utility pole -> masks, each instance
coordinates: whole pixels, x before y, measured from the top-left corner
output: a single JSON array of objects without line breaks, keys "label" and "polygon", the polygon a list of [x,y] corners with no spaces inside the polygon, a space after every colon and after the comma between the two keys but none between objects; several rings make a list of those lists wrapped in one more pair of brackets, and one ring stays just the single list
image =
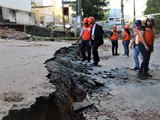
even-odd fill
[{"label": "utility pole", "polygon": [[64,11],[64,0],[62,0],[62,15],[63,27],[64,31],[65,29],[65,24]]},{"label": "utility pole", "polygon": [[74,25],[74,32],[76,37],[78,32],[79,34],[81,29],[82,27],[82,23],[81,25],[82,21],[82,15],[81,11],[82,7],[82,0],[76,0],[76,17]]},{"label": "utility pole", "polygon": [[80,25],[81,28],[82,18],[82,10],[81,12],[82,6],[82,0],[77,0],[77,15],[79,19]]},{"label": "utility pole", "polygon": [[135,16],[136,12],[135,11],[135,0],[133,0],[133,21],[134,23],[136,19]]},{"label": "utility pole", "polygon": [[123,28],[124,25],[124,7],[123,0],[121,0],[121,17],[122,21],[121,22]]}]

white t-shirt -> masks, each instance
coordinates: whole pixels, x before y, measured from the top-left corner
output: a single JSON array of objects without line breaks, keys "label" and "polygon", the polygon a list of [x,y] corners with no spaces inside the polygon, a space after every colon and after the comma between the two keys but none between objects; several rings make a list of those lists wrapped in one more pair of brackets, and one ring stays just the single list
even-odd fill
[{"label": "white t-shirt", "polygon": [[94,35],[96,23],[95,23],[92,28],[92,40],[94,40]]},{"label": "white t-shirt", "polygon": [[137,34],[135,39],[135,43],[136,45],[139,44],[138,38],[138,34]]}]

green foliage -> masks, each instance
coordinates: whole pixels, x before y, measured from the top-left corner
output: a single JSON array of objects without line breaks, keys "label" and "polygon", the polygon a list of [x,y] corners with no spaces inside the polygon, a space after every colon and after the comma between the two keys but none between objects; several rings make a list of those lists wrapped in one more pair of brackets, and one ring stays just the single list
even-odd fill
[{"label": "green foliage", "polygon": [[105,12],[108,10],[104,8],[107,7],[109,3],[109,1],[107,0],[82,0],[82,5],[83,13],[83,17],[85,17],[94,16],[96,20],[103,20],[104,16],[105,16]]},{"label": "green foliage", "polygon": [[31,0],[31,5],[32,7],[36,6],[36,3],[32,1]]},{"label": "green foliage", "polygon": [[[83,15],[82,18],[91,16],[95,17],[96,20],[103,20],[105,16],[106,18],[107,14],[106,16],[107,13],[105,13],[109,10],[105,8],[108,6],[109,2],[109,0],[82,0],[82,11]],[[72,7],[72,9],[76,11],[76,3],[72,3],[70,6]]]},{"label": "green foliage", "polygon": [[105,11],[104,14],[103,21],[109,22],[108,21],[109,15],[109,11]]},{"label": "green foliage", "polygon": [[[147,7],[144,12],[145,15],[148,14],[160,13],[160,0],[148,0],[147,3]],[[160,31],[160,23],[159,25],[160,21],[160,15],[156,15],[154,16],[155,18],[155,25],[157,30],[156,30],[157,32],[159,28]]]},{"label": "green foliage", "polygon": [[156,13],[160,13],[160,0],[148,0],[147,3],[147,7],[145,11],[144,10],[144,14],[149,14]]}]

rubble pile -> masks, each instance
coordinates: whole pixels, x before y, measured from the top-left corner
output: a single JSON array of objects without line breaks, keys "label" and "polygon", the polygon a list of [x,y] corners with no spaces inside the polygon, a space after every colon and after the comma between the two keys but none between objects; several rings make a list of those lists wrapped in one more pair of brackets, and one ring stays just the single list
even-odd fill
[{"label": "rubble pile", "polygon": [[23,40],[29,39],[29,36],[24,32],[18,31],[13,28],[5,27],[0,27],[0,38],[5,39],[10,39]]}]

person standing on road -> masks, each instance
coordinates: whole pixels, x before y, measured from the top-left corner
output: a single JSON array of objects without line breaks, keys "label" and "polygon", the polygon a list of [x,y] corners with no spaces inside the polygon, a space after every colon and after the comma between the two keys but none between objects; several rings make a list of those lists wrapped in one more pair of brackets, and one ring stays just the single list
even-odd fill
[{"label": "person standing on road", "polygon": [[118,49],[118,33],[116,29],[118,27],[115,25],[114,24],[113,29],[111,32],[109,39],[111,40],[112,46],[112,55],[118,55],[118,51],[117,53]]},{"label": "person standing on road", "polygon": [[[82,56],[82,61],[88,60],[86,61],[90,62],[91,56],[91,25],[88,24],[88,18],[84,18],[83,21],[83,26],[79,37],[77,42],[79,43],[82,38],[82,40],[80,44],[80,49]],[[86,57],[86,50],[88,54]]]},{"label": "person standing on road", "polygon": [[100,66],[98,64],[100,60],[98,52],[98,48],[104,43],[103,38],[104,31],[103,30],[102,26],[101,26],[97,24],[96,23],[94,17],[90,17],[89,16],[88,21],[92,26],[91,33],[91,41],[92,49],[93,59],[94,63],[93,61],[93,66]]},{"label": "person standing on road", "polygon": [[122,33],[122,42],[124,49],[124,55],[122,56],[129,57],[129,45],[131,37],[131,35],[129,30],[129,26],[127,25],[124,26],[124,31]]},{"label": "person standing on road", "polygon": [[[133,47],[134,53],[134,57],[135,67],[131,70],[139,70],[140,66],[139,65],[139,61],[138,57],[140,52],[139,50],[138,43],[139,45],[138,37],[139,31],[141,27],[142,22],[140,21],[142,20],[136,20],[134,24],[135,27],[134,32],[134,36],[132,42],[130,46],[131,50]],[[142,55],[141,56],[142,58]]]},{"label": "person standing on road", "polygon": [[148,69],[151,53],[152,52],[153,52],[154,36],[155,36],[154,27],[155,27],[154,20],[152,16],[148,16],[148,17],[145,22],[145,26],[140,29],[139,38],[139,47],[140,53],[141,53],[143,57],[143,61],[142,61],[140,69],[138,75],[140,77],[151,77],[153,76],[148,73]]}]

